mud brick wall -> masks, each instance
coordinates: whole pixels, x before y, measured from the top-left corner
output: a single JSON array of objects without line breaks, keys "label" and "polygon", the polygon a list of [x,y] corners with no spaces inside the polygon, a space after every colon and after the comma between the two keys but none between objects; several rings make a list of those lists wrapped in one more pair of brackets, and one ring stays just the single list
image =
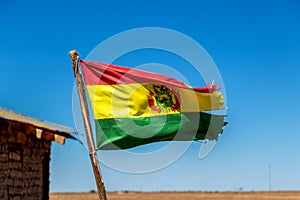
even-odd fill
[{"label": "mud brick wall", "polygon": [[0,200],[48,200],[49,186],[49,169],[50,153],[51,141],[36,138],[35,128],[27,125],[21,125],[16,122],[0,119]]}]

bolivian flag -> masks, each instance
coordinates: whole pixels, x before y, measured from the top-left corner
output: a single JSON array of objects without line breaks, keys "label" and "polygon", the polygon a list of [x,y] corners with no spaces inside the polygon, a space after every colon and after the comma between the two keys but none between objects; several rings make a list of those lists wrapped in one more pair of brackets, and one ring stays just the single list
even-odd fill
[{"label": "bolivian flag", "polygon": [[125,149],[154,142],[163,141],[185,141],[210,139],[215,140],[222,131],[224,124],[224,116],[214,115],[202,112],[205,111],[217,110],[223,108],[224,101],[221,93],[216,90],[216,85],[209,85],[203,88],[192,88],[180,81],[164,76],[140,70],[82,60],[80,60],[85,83],[92,108],[96,125],[96,137],[97,149]]}]

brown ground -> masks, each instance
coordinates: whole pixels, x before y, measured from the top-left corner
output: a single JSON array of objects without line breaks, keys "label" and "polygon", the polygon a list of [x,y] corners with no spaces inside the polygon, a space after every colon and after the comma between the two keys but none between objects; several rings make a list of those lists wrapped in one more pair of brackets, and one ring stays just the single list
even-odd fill
[{"label": "brown ground", "polygon": [[[117,193],[107,193],[108,200],[157,200],[155,199],[162,200],[186,200],[184,199],[193,200],[203,200],[201,199],[210,200],[270,200],[300,200],[300,191],[295,192],[168,192],[146,193],[139,192]],[[98,193],[50,193],[50,200],[99,200],[97,194]]]}]

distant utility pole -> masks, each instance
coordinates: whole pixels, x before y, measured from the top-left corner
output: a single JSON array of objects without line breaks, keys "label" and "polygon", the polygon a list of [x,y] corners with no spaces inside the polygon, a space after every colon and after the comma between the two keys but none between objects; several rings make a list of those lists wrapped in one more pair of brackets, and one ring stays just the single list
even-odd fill
[{"label": "distant utility pole", "polygon": [[269,187],[269,191],[272,191],[272,186],[271,179],[272,181],[271,176],[271,165],[269,165],[268,170],[268,175]]}]

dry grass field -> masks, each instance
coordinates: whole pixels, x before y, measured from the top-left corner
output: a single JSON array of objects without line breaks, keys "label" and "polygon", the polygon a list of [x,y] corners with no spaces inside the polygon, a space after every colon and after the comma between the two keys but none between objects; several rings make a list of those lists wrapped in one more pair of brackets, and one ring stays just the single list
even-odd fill
[{"label": "dry grass field", "polygon": [[[158,193],[153,192],[149,192],[145,193],[141,192],[115,193],[107,193],[108,200],[157,200],[155,199],[164,200],[186,200],[184,199],[193,200],[203,200],[201,199],[210,200],[255,200],[300,200],[300,191],[295,192],[289,191],[291,192],[156,192]],[[98,200],[97,193],[50,193],[50,200]]]}]

